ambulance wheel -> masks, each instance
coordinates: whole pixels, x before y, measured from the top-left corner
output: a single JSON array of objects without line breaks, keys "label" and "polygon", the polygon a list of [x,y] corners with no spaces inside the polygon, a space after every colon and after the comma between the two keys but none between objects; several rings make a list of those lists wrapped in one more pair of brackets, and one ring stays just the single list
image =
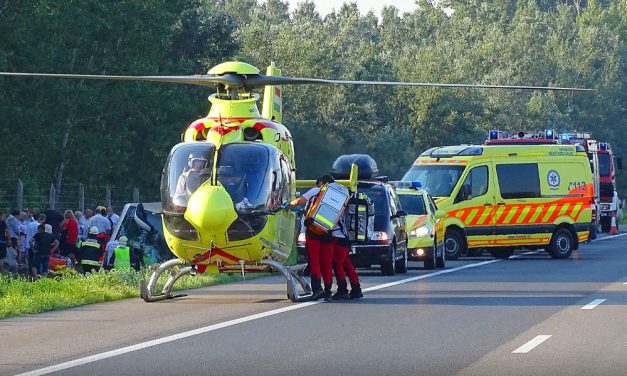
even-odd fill
[{"label": "ambulance wheel", "polygon": [[382,275],[387,276],[392,276],[396,274],[396,259],[395,261],[396,253],[396,244],[393,243],[390,247],[390,250],[388,260],[385,261],[381,264],[380,269]]},{"label": "ambulance wheel", "polygon": [[554,259],[564,259],[569,258],[573,250],[574,246],[573,237],[571,233],[568,229],[562,228],[558,228],[554,233],[549,244],[546,250]]},{"label": "ambulance wheel", "polygon": [[463,235],[459,231],[451,229],[451,230],[446,231],[445,240],[445,245],[446,259],[451,260],[457,260],[466,248],[465,241]]},{"label": "ambulance wheel", "polygon": [[[437,256],[437,250],[436,253],[436,267],[439,268],[445,268],[446,264],[446,253],[444,249],[444,247],[443,246],[440,250],[441,254],[440,256]],[[437,249],[437,241],[436,239],[435,246],[436,251]]]},{"label": "ambulance wheel", "polygon": [[405,248],[402,259],[396,261],[396,265],[395,265],[397,273],[402,274],[403,274],[407,273],[408,269],[408,253],[406,248]]},{"label": "ambulance wheel", "polygon": [[497,259],[507,259],[514,253],[514,249],[512,248],[491,248],[489,251],[492,256]]},{"label": "ambulance wheel", "polygon": [[611,228],[611,217],[601,217],[600,222],[601,228],[601,232],[606,233],[610,232]]}]

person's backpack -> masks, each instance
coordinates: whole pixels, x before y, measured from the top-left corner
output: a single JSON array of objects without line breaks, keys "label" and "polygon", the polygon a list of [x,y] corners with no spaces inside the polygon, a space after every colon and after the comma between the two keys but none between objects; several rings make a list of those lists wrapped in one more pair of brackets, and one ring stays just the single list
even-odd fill
[{"label": "person's backpack", "polygon": [[321,187],[319,193],[313,201],[308,206],[304,222],[308,229],[315,234],[322,235],[329,234],[341,219],[346,207],[346,205],[350,198],[350,193],[348,189],[337,183],[329,183]]},{"label": "person's backpack", "polygon": [[354,242],[364,242],[370,239],[374,231],[374,222],[375,210],[374,205],[365,193],[359,193],[359,194],[351,198],[348,203],[347,209],[344,216],[344,222],[349,241]]}]

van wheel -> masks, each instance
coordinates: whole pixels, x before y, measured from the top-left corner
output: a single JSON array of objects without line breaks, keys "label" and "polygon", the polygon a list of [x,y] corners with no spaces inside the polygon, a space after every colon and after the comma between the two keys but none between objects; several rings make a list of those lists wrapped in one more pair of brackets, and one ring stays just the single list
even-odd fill
[{"label": "van wheel", "polygon": [[489,251],[492,256],[497,259],[507,259],[514,253],[514,249],[512,248],[491,248]]},{"label": "van wheel", "polygon": [[451,260],[457,260],[461,254],[465,251],[466,246],[464,237],[456,230],[447,230],[445,237],[445,245],[446,259]]},{"label": "van wheel", "polygon": [[396,262],[395,258],[396,254],[396,244],[393,243],[390,247],[390,249],[389,260],[384,261],[381,265],[380,268],[381,274],[385,276],[392,276],[396,274]]},{"label": "van wheel", "polygon": [[403,252],[403,256],[401,260],[397,260],[396,263],[396,272],[400,274],[404,274],[407,273],[408,269],[408,252],[406,247]]},{"label": "van wheel", "polygon": [[570,231],[564,228],[558,228],[554,233],[549,244],[546,250],[554,259],[564,259],[569,258],[574,248],[573,236]]}]

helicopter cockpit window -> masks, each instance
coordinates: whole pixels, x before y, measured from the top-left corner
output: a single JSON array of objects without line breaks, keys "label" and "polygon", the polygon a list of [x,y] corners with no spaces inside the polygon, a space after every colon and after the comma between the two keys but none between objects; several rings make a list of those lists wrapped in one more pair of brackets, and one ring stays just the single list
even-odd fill
[{"label": "helicopter cockpit window", "polygon": [[187,207],[187,203],[192,193],[196,191],[201,184],[211,178],[212,166],[214,158],[215,148],[214,144],[204,143],[183,143],[176,146],[172,151],[166,165],[163,178],[162,191],[165,196],[163,202],[167,205],[163,206],[165,210],[178,211]]},{"label": "helicopter cockpit window", "polygon": [[217,170],[217,178],[230,195],[237,211],[241,213],[249,213],[268,210],[269,201],[273,175],[270,166],[270,152],[265,144],[226,144],[219,151]]}]

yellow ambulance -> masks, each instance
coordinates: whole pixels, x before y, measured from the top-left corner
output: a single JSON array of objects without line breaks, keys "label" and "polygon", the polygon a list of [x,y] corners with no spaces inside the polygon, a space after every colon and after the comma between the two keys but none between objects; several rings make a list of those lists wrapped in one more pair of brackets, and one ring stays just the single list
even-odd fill
[{"label": "yellow ambulance", "polygon": [[486,248],[495,258],[508,258],[516,248],[544,249],[554,258],[562,259],[570,257],[573,250],[578,248],[579,244],[588,240],[592,215],[591,205],[594,201],[593,180],[589,162],[585,151],[580,145],[462,145],[432,148],[422,153],[404,177],[403,181],[419,181],[424,189],[433,196],[438,208],[447,211],[445,245],[447,259],[457,259],[460,255]]}]

